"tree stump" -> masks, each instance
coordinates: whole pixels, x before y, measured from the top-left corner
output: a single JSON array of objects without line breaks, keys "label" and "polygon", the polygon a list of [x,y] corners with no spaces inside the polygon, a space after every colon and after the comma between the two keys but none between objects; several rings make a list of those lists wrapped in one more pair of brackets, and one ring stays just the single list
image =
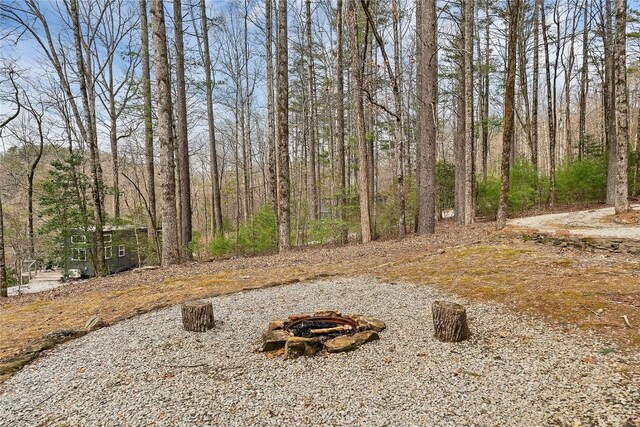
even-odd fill
[{"label": "tree stump", "polygon": [[467,339],[471,334],[467,322],[466,311],[464,307],[456,303],[441,301],[435,301],[432,306],[432,311],[434,327],[434,336],[439,340],[445,342],[458,342]]},{"label": "tree stump", "polygon": [[212,303],[207,301],[189,301],[182,304],[182,318],[184,329],[188,331],[199,332],[204,332],[214,327],[214,319]]}]

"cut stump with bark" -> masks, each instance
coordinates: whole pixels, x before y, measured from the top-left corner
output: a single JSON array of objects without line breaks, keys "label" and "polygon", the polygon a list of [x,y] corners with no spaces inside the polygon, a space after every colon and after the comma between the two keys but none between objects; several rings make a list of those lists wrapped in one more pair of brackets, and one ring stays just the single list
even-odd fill
[{"label": "cut stump with bark", "polygon": [[188,331],[199,332],[204,332],[214,327],[214,319],[212,303],[207,301],[201,301],[189,301],[182,304],[182,318],[184,329]]},{"label": "cut stump with bark", "polygon": [[468,326],[466,312],[465,308],[461,304],[443,301],[435,301],[432,306],[432,311],[434,327],[434,336],[439,340],[445,342],[457,342],[462,341],[470,337],[471,333]]}]

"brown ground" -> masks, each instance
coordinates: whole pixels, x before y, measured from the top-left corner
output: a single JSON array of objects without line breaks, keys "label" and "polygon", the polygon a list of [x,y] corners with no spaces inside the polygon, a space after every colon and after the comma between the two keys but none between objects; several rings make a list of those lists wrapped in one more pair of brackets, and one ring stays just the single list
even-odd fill
[{"label": "brown ground", "polygon": [[[55,330],[80,328],[95,314],[110,323],[144,312],[176,304],[188,299],[205,297],[329,276],[373,275],[388,280],[400,280],[437,286],[473,300],[499,301],[514,310],[542,317],[547,321],[594,332],[621,350],[640,351],[640,259],[624,254],[593,253],[523,241],[495,233],[493,223],[476,224],[465,229],[445,220],[439,224],[437,233],[430,237],[410,237],[400,241],[388,241],[331,248],[313,248],[292,251],[287,254],[192,263],[150,271],[124,273],[105,278],[89,280],[43,293],[25,295],[0,301],[0,359],[13,358],[31,342]],[[624,325],[625,314],[631,326]]]}]

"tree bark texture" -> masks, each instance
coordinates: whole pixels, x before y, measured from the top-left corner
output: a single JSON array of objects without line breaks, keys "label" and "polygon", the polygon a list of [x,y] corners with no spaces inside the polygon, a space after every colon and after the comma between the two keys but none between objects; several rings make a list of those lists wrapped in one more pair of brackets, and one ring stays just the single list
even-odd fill
[{"label": "tree bark texture", "polygon": [[509,5],[509,23],[507,51],[507,68],[505,88],[505,97],[503,139],[501,167],[501,187],[499,204],[497,218],[497,227],[500,229],[506,227],[506,220],[508,203],[510,163],[512,142],[514,133],[515,99],[516,57],[516,48],[518,36],[518,25],[520,9],[520,0],[510,0]]},{"label": "tree bark texture", "polygon": [[214,317],[212,303],[208,301],[189,301],[182,304],[182,310],[181,308],[183,326],[186,331],[197,332],[206,332],[214,327]]},{"label": "tree bark texture", "polygon": [[435,301],[432,305],[432,313],[434,328],[434,335],[439,341],[446,342],[459,342],[465,340],[470,337],[471,333],[467,321],[466,310],[463,306],[456,303],[441,301]]},{"label": "tree bark texture", "polygon": [[163,6],[163,0],[152,0],[151,5],[152,29],[152,37],[154,52],[154,60],[156,81],[157,103],[157,132],[160,145],[160,166],[162,179],[162,196],[163,200],[162,213],[162,265],[166,266],[179,263],[180,259],[178,247],[176,195],[174,144],[172,125],[172,106],[168,59],[166,30]]},{"label": "tree bark texture", "polygon": [[289,136],[288,115],[289,100],[288,89],[288,49],[287,0],[279,0],[278,19],[278,40],[277,63],[278,141],[278,206],[279,216],[278,221],[279,251],[287,251],[290,247],[290,204],[289,181],[289,155],[288,140]]},{"label": "tree bark texture", "polygon": [[361,234],[363,243],[371,242],[372,238],[369,192],[369,183],[370,175],[368,159],[366,135],[364,111],[363,98],[362,52],[360,48],[359,31],[359,25],[356,0],[349,0],[348,12],[350,24],[350,32],[351,66],[353,77],[353,106],[355,111],[356,129],[356,136],[358,144],[358,188],[360,207]]},{"label": "tree bark texture", "polygon": [[616,0],[615,4],[616,24],[616,43],[615,64],[616,124],[616,171],[615,194],[615,210],[616,214],[627,212],[630,208],[628,198],[628,141],[629,137],[628,122],[628,112],[626,62],[627,58],[626,51],[626,20],[627,0]]},{"label": "tree bark texture", "polygon": [[416,26],[419,53],[417,57],[418,78],[417,97],[418,114],[417,165],[417,234],[431,234],[435,232],[435,202],[436,197],[435,174],[436,152],[437,100],[438,69],[437,60],[437,17],[435,0],[419,0],[420,24]]}]

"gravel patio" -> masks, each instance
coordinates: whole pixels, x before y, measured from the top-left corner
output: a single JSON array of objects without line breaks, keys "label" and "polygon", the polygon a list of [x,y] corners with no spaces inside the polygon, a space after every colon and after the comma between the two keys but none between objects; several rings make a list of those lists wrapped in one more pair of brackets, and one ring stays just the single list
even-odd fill
[{"label": "gravel patio", "polygon": [[[640,355],[613,352],[608,344],[581,334],[566,334],[538,320],[510,313],[496,304],[467,302],[430,286],[382,282],[367,277],[310,282],[245,292],[212,298],[217,327],[205,333],[188,333],[182,329],[179,306],[148,313],[97,331],[53,349],[0,386],[0,426],[144,426],[148,425],[177,426],[205,425],[218,426],[489,426],[631,426],[640,421],[640,383],[623,373],[640,362]],[[351,352],[288,360],[267,357],[258,351],[261,335],[269,319],[321,309],[336,309],[346,313],[362,313],[382,319],[388,324],[380,339]],[[470,340],[457,344],[440,343],[433,338],[430,306],[435,299],[446,299],[466,304],[473,335]]]}]

